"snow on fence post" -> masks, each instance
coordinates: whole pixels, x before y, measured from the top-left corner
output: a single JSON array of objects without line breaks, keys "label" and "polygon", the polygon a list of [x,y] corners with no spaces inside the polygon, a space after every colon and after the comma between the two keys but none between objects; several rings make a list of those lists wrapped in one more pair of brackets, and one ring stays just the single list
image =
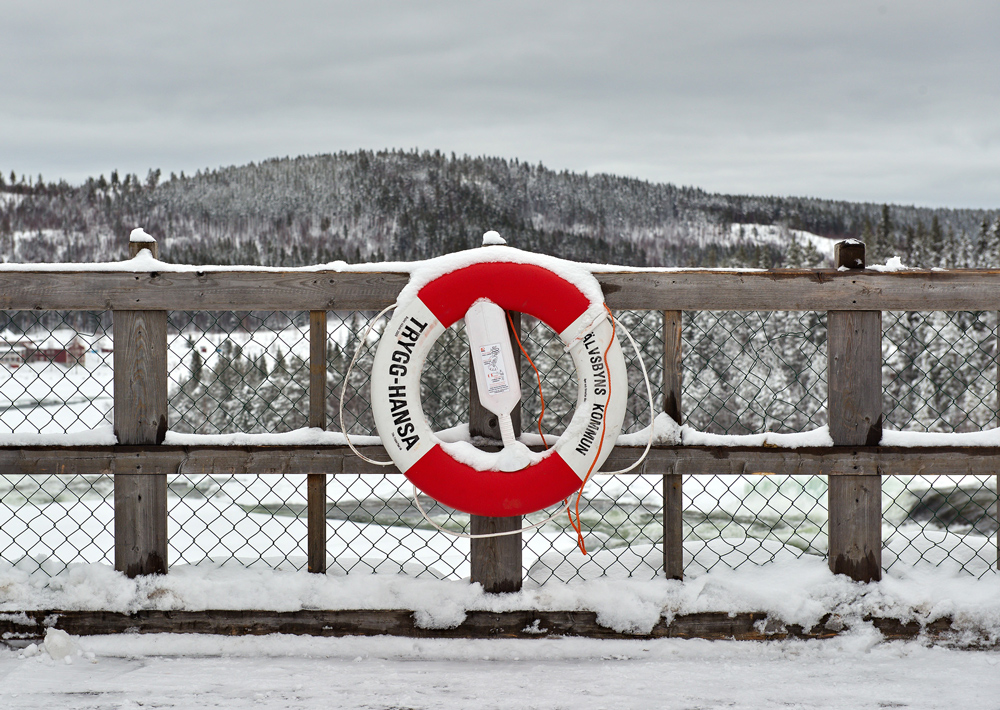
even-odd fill
[{"label": "snow on fence post", "polygon": [[[325,430],[327,425],[326,408],[327,380],[327,311],[310,311],[310,345],[309,426]],[[307,542],[308,572],[325,574],[327,570],[326,530],[327,472],[307,473]]]},{"label": "snow on fence post", "polygon": [[[882,434],[881,339],[881,311],[828,311],[828,414],[830,433],[835,446],[878,446]],[[832,571],[864,582],[881,580],[881,472],[876,469],[853,475],[832,475],[828,477],[828,513],[829,563]],[[865,244],[852,240],[835,245],[835,266],[851,269],[865,269]]]},{"label": "snow on fence post", "polygon": [[[479,582],[487,593],[517,592],[521,590],[523,581],[522,548],[522,533],[489,538],[474,538],[470,540],[470,582]],[[480,436],[497,440],[502,439],[497,416],[483,407],[479,399],[471,352],[469,358],[469,424],[471,437]],[[471,515],[470,520],[470,532],[474,535],[519,530],[522,526],[522,516],[494,517]],[[514,371],[520,379],[521,352],[509,323],[508,328],[514,359]],[[518,435],[521,431],[521,406],[517,405],[510,413],[514,430]],[[514,325],[520,335],[521,313],[509,312]]]},{"label": "snow on fence post", "polygon": [[[115,310],[113,314],[114,428],[119,446],[147,446],[162,444],[167,428],[167,311]],[[142,471],[138,464],[134,472],[126,473],[116,472],[114,477],[115,569],[131,576],[167,573],[167,473]],[[129,245],[130,257],[135,258],[142,249],[149,249],[155,259],[158,255],[157,243],[139,228],[132,232]]]},{"label": "snow on fence post", "polygon": [[[664,511],[663,516],[663,539],[664,571],[667,579],[683,580],[683,524],[682,520],[683,506],[682,476],[671,467],[663,476]],[[663,380],[664,412],[674,419],[678,424],[682,423],[681,391],[682,387],[682,311],[665,311],[663,329],[664,346],[663,359]]]}]

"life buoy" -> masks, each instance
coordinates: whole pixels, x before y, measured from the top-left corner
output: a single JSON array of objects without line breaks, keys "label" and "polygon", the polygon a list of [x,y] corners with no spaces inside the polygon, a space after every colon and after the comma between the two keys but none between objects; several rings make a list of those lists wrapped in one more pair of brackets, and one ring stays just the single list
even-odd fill
[{"label": "life buoy", "polygon": [[[398,305],[378,344],[371,377],[371,400],[375,424],[387,453],[402,473],[423,492],[446,505],[476,515],[499,517],[527,514],[553,505],[578,490],[590,471],[597,470],[609,454],[623,424],[627,395],[626,364],[612,324],[602,306],[566,278],[538,264],[500,261],[469,264],[439,276],[419,288],[414,297]],[[571,422],[556,444],[523,469],[516,471],[479,470],[448,455],[431,429],[421,407],[420,380],[423,365],[436,339],[479,299],[488,299],[506,310],[522,312],[538,318],[557,333],[575,362],[578,384],[577,407]],[[583,276],[593,281],[591,292],[601,293],[591,273]]]}]

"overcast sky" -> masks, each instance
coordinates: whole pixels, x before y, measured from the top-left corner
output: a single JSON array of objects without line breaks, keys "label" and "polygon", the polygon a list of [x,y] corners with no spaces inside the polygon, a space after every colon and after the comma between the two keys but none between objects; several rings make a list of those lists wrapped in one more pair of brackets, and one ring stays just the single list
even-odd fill
[{"label": "overcast sky", "polygon": [[57,2],[0,2],[0,171],[74,181],[116,169],[144,176],[150,167],[179,172],[281,156],[396,147],[517,158],[559,170],[607,172],[731,193],[794,195],[939,206],[1000,208],[1000,2],[782,2],[694,0],[687,2],[348,2]]}]

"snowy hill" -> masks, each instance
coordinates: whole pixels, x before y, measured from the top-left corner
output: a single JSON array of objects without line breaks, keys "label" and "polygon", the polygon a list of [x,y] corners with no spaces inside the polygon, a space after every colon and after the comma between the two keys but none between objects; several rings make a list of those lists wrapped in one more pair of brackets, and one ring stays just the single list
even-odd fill
[{"label": "snowy hill", "polygon": [[823,258],[835,238],[862,237],[868,242],[873,260],[899,254],[909,264],[934,266],[946,257],[960,264],[992,263],[997,253],[996,215],[982,210],[931,209],[791,197],[734,196],[604,174],[575,174],[502,158],[446,156],[439,152],[360,152],[276,159],[160,179],[158,169],[142,180],[134,175],[92,178],[78,187],[64,183],[0,185],[0,257],[12,261],[88,261],[121,258],[128,232],[139,224],[159,240],[163,259],[178,262],[290,266],[344,259],[348,262],[419,259],[477,246],[481,233],[494,228],[518,248],[575,260],[641,266],[786,266],[793,236],[803,250],[803,265],[808,265],[810,246]]}]

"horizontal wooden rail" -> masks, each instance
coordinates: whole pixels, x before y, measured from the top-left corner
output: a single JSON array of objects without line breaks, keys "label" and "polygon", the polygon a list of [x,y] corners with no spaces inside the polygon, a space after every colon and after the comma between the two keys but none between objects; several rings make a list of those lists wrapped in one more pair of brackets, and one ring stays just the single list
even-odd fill
[{"label": "horizontal wooden rail", "polygon": [[[721,271],[650,271],[596,273],[610,307],[620,309],[688,311],[825,311],[834,310],[971,311],[1000,310],[1000,270],[907,271],[903,272],[843,271],[827,270]],[[380,309],[392,303],[410,276],[399,272],[273,271],[235,270],[195,272],[0,271],[0,310],[161,310],[184,311],[270,310],[299,311]]]},{"label": "horizontal wooden rail", "polygon": [[[432,629],[419,626],[411,610],[311,610],[289,611],[245,610],[164,611],[148,610],[131,613],[96,611],[41,610],[0,616],[0,633],[5,639],[24,642],[43,638],[50,627],[78,636],[126,633],[188,633],[226,635],[260,635],[276,633],[330,637],[384,635],[424,638],[514,638],[531,639],[568,636],[614,639],[686,638],[752,640],[778,640],[788,638],[828,638],[851,630],[840,617],[825,615],[812,629],[784,623],[764,612],[706,612],[674,615],[670,620],[662,619],[647,633],[623,633],[599,624],[594,611],[557,611],[525,610],[499,612],[468,611],[462,623],[455,627]],[[943,638],[954,632],[951,617],[944,616],[928,623],[880,617],[866,617],[863,622],[879,630],[886,640]],[[980,646],[995,647],[997,642],[983,637]]]},{"label": "horizontal wooden rail", "polygon": [[[345,446],[160,446],[142,447],[113,446],[30,447],[0,447],[0,469],[9,475],[92,475],[192,473],[221,476],[241,474],[386,474],[386,469],[362,461]],[[1000,447],[842,447],[786,449],[747,447],[672,446],[652,448],[646,462],[633,473],[696,475],[859,475],[994,475],[1000,465]],[[616,447],[603,466],[607,472],[623,468],[639,458],[641,447]],[[369,457],[386,459],[385,449],[379,445],[358,448]]]},{"label": "horizontal wooden rail", "polygon": [[83,271],[79,272],[0,272],[0,310],[145,310],[198,311],[265,310],[296,311],[381,309],[394,302],[410,275],[402,273],[275,272],[247,270],[219,272],[144,272],[140,273]]}]

